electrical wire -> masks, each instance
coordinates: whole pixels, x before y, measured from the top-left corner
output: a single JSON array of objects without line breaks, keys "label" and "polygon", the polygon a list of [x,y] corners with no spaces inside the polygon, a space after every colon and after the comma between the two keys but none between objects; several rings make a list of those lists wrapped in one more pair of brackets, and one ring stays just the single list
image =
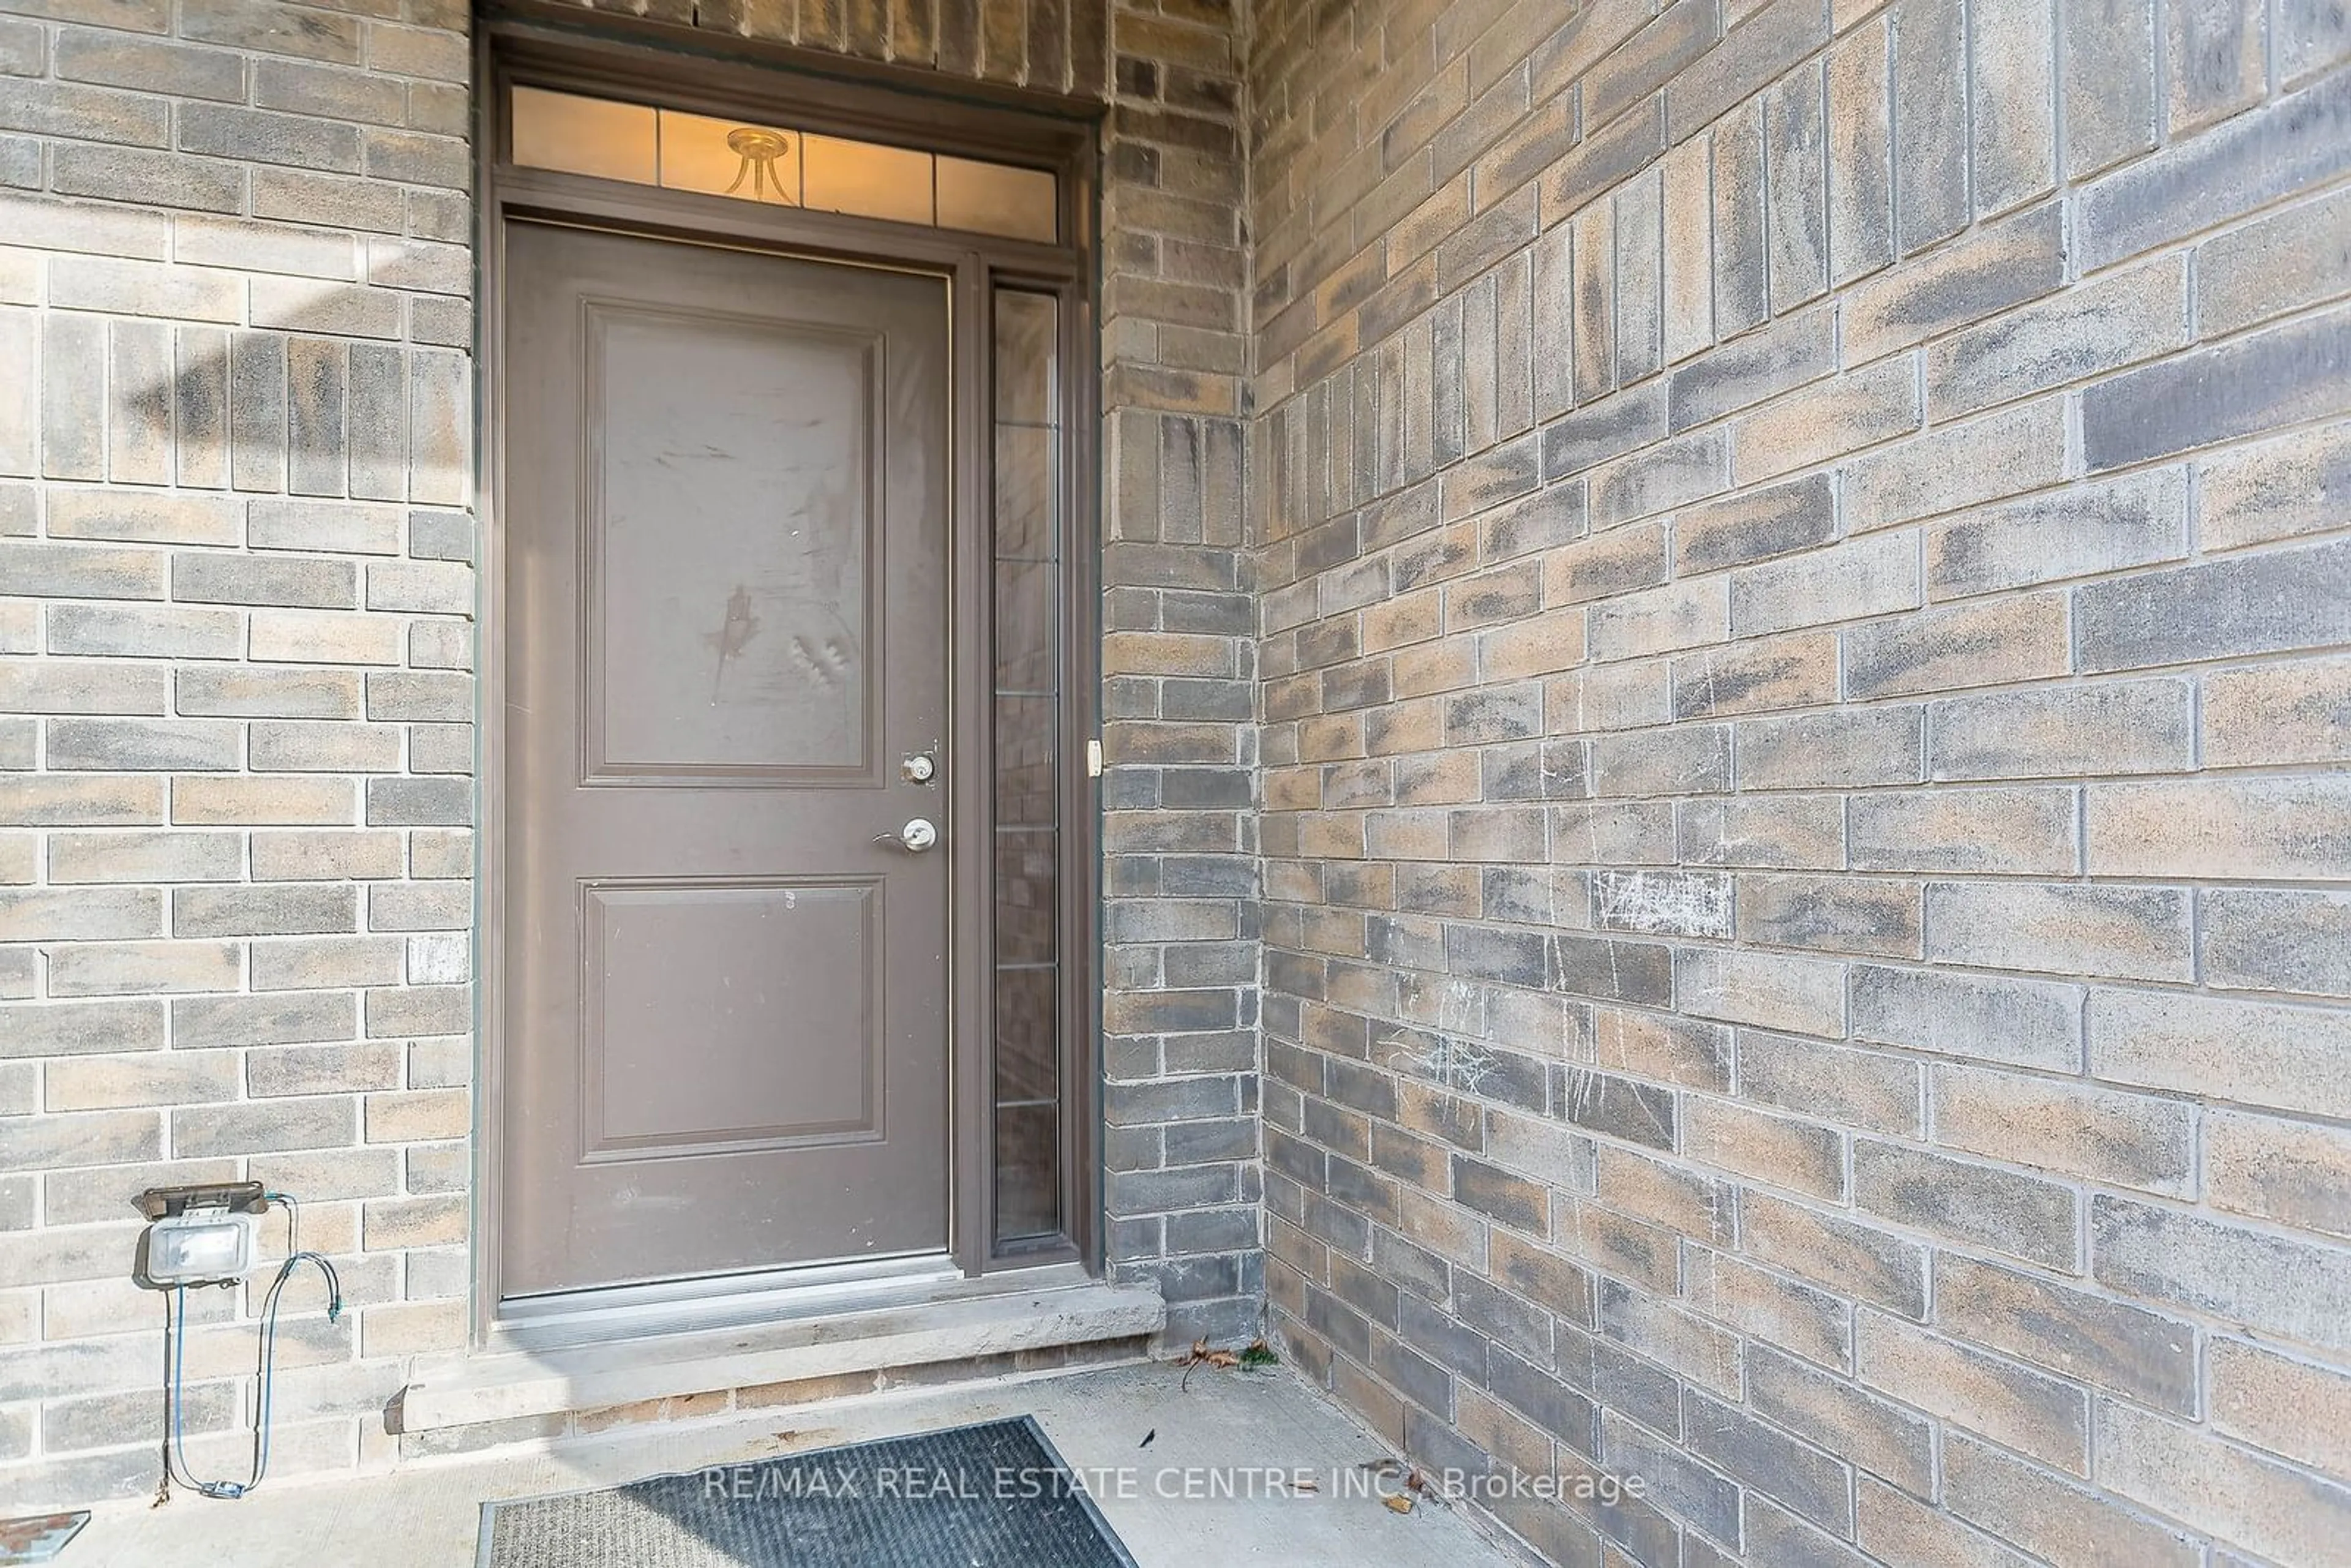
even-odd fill
[{"label": "electrical wire", "polygon": [[288,1195],[270,1193],[264,1197],[287,1203],[289,1213],[289,1254],[283,1261],[265,1295],[260,1319],[260,1335],[256,1356],[256,1402],[252,1458],[246,1480],[203,1480],[187,1472],[184,1457],[183,1397],[186,1285],[172,1285],[167,1321],[164,1375],[167,1389],[167,1432],[163,1447],[164,1491],[174,1483],[213,1499],[239,1500],[262,1483],[268,1466],[277,1318],[284,1290],[302,1262],[314,1264],[325,1279],[328,1291],[327,1321],[338,1322],[342,1307],[339,1276],[331,1262],[319,1252],[290,1249],[298,1234],[298,1207]]},{"label": "electrical wire", "polygon": [[281,1203],[287,1208],[289,1224],[288,1243],[289,1256],[300,1253],[302,1249],[299,1243],[300,1207],[298,1200],[291,1194],[265,1191],[263,1200]]}]

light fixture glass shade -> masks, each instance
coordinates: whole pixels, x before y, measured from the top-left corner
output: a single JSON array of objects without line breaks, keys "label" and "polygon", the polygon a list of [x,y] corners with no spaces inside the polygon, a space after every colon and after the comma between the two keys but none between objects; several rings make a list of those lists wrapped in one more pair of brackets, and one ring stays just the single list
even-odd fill
[{"label": "light fixture glass shade", "polygon": [[255,1251],[256,1222],[252,1216],[226,1215],[216,1212],[183,1213],[154,1221],[145,1233],[142,1280],[152,1286],[198,1285],[236,1281],[251,1269]]}]

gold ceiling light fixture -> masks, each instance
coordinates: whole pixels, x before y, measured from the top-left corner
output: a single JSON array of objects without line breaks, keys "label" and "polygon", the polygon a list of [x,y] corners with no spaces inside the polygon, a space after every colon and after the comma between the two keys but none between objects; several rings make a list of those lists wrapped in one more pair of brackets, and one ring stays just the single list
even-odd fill
[{"label": "gold ceiling light fixture", "polygon": [[726,193],[734,194],[748,179],[751,186],[749,193],[753,200],[766,199],[763,193],[772,189],[774,201],[789,204],[793,198],[784,188],[782,178],[775,164],[790,150],[789,139],[784,132],[761,127],[743,126],[727,132],[726,144],[742,159],[739,170]]}]

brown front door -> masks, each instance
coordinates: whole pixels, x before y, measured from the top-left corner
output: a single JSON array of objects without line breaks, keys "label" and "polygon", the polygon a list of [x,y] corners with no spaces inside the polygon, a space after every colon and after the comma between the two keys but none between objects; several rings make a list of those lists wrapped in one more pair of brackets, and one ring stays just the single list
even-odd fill
[{"label": "brown front door", "polygon": [[916,853],[874,840],[919,816],[947,835],[943,787],[907,779],[907,758],[940,754],[947,726],[948,313],[945,277],[518,221],[507,229],[507,810],[501,1293],[506,1297],[944,1250],[949,1239],[945,848]]}]

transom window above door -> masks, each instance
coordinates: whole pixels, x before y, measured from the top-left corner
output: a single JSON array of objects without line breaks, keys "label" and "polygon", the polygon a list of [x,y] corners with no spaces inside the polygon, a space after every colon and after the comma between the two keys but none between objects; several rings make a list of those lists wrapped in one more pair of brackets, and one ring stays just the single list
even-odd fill
[{"label": "transom window above door", "polygon": [[1058,240],[1058,182],[1051,172],[517,85],[512,94],[511,156],[520,165],[746,200],[1052,244]]}]

